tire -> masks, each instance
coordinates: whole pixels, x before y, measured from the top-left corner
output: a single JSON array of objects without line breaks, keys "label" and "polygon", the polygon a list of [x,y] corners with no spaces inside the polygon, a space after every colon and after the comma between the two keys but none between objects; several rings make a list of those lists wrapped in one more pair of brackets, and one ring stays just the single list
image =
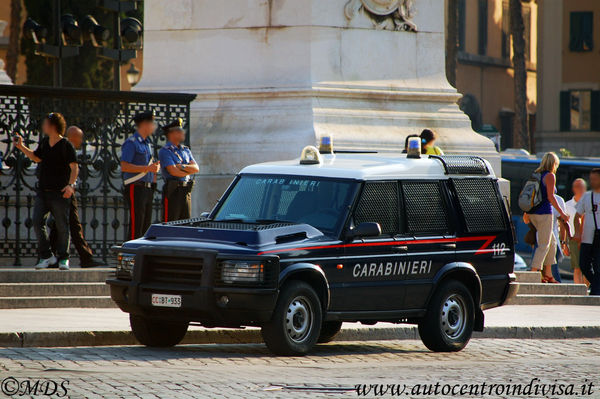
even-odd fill
[{"label": "tire", "polygon": [[322,322],[321,330],[319,337],[317,341],[319,343],[326,343],[331,342],[341,329],[342,325],[342,322],[334,321],[330,321],[326,322]]},{"label": "tire", "polygon": [[286,283],[281,291],[270,321],[262,326],[261,333],[264,341],[271,352],[278,355],[291,356],[304,355],[310,351],[317,342],[321,330],[322,316],[322,307],[318,296],[313,288],[308,284],[302,281],[291,281]]},{"label": "tire", "polygon": [[443,283],[435,292],[430,301],[425,318],[419,322],[418,329],[421,340],[428,349],[435,352],[453,352],[462,350],[470,340],[473,331],[475,316],[473,296],[466,286],[457,280],[450,280]]},{"label": "tire", "polygon": [[130,324],[135,338],[143,345],[151,347],[171,347],[176,345],[181,342],[187,332],[188,326],[188,322],[176,322],[157,320],[130,314]]}]

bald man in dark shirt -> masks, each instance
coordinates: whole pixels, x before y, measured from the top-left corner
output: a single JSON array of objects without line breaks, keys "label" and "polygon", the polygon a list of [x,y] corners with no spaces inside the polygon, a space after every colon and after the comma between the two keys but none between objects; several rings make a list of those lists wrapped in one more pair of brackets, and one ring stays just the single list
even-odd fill
[{"label": "bald man in dark shirt", "polygon": [[[83,235],[83,231],[78,212],[78,204],[75,196],[73,194],[70,209],[69,222],[70,234],[72,242],[76,249],[79,255],[81,267],[85,268],[90,267],[100,266],[103,264],[94,260],[92,250]],[[66,131],[66,137],[76,150],[80,149],[83,143],[84,135],[81,129],[76,126],[70,126]],[[50,233],[50,241],[53,248],[56,242],[56,232],[53,227]]]}]

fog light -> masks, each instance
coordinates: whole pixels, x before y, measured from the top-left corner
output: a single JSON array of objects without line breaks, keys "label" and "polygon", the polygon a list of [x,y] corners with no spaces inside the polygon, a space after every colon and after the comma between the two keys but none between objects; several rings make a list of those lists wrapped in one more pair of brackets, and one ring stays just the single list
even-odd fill
[{"label": "fog light", "polygon": [[229,302],[229,298],[226,296],[221,296],[218,301],[218,305],[222,307],[223,307],[227,306]]}]

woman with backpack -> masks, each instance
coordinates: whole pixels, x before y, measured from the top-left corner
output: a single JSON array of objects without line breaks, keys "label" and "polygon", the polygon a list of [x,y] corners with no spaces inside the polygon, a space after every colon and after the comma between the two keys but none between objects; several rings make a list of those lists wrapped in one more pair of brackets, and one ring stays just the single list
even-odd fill
[{"label": "woman with backpack", "polygon": [[555,196],[556,190],[556,172],[560,162],[558,156],[552,152],[548,152],[543,156],[539,166],[535,172],[540,174],[540,190],[542,198],[540,204],[535,209],[528,213],[529,219],[537,231],[537,240],[538,246],[534,254],[531,265],[532,271],[538,271],[542,270],[542,283],[557,283],[552,274],[551,268],[555,261],[557,243],[553,233],[553,214],[552,207],[554,207],[562,220],[568,223],[569,217],[560,206]]}]

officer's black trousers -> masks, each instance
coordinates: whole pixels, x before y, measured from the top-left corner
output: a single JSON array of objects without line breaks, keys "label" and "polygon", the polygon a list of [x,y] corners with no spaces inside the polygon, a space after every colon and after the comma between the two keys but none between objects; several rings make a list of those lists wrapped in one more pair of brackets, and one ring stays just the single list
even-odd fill
[{"label": "officer's black trousers", "polygon": [[163,188],[163,221],[173,221],[191,218],[191,186],[181,187],[183,186],[178,186],[176,182],[167,181]]},{"label": "officer's black trousers", "polygon": [[152,223],[152,205],[154,193],[154,189],[133,183],[125,186],[123,194],[126,202],[129,208],[129,229],[125,240],[132,240],[143,236]]}]

